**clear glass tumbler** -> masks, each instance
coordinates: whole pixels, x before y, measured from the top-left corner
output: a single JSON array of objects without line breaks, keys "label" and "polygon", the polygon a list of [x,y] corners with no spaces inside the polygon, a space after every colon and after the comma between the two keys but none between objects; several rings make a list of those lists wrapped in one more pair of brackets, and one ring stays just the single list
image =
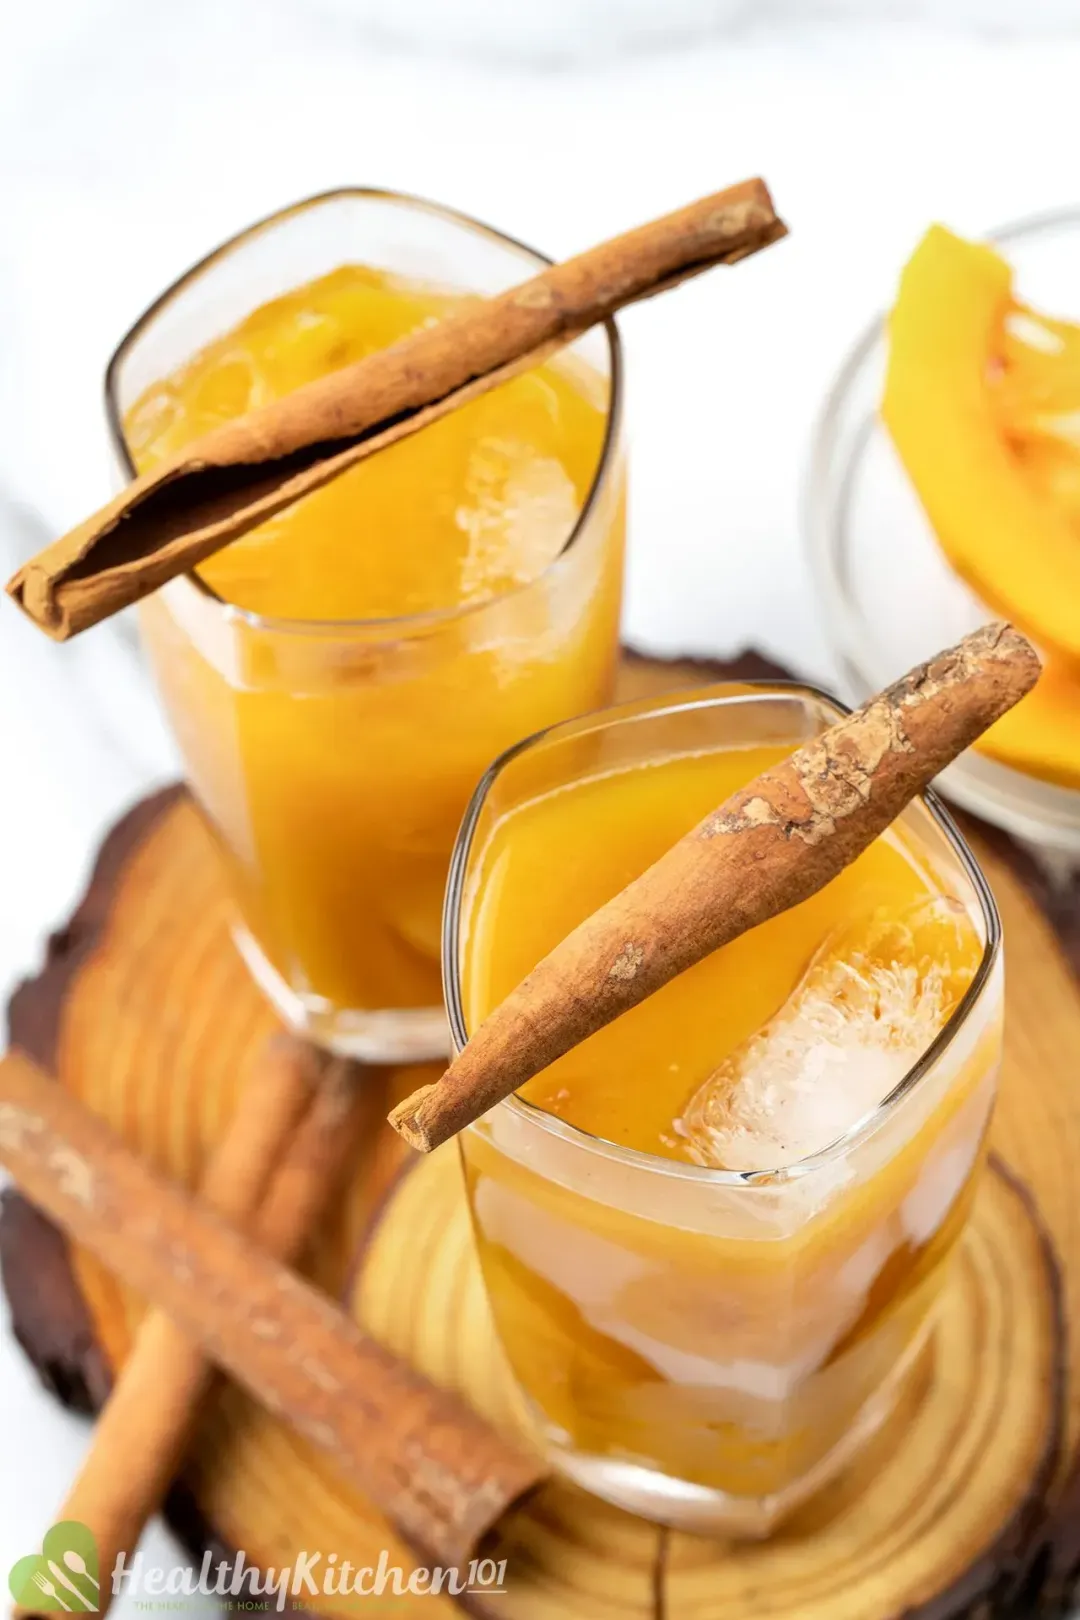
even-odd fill
[{"label": "clear glass tumbler", "polygon": [[[972,981],[951,1018],[882,1102],[830,1145],[797,1163],[736,1171],[707,1168],[618,1146],[513,1096],[462,1134],[460,1145],[479,1255],[498,1333],[555,1466],[587,1489],[636,1513],[690,1530],[737,1535],[764,1535],[853,1456],[891,1410],[931,1328],[948,1259],[966,1223],[980,1166],[1000,1058],[1003,978],[999,922],[991,895],[965,842],[930,796],[903,812],[900,837],[969,917],[982,954]],[[504,905],[503,881],[513,857],[513,817],[522,807],[583,778],[719,749],[797,745],[836,718],[836,706],[808,688],[717,688],[686,699],[645,701],[558,726],[508,752],[488,771],[473,799],[455,850],[445,921],[444,974],[454,1042],[460,1049],[485,990],[470,969],[470,931],[485,907]],[[506,835],[491,880],[481,879],[481,855],[496,826]],[[560,850],[552,849],[551,882],[559,883]]]},{"label": "clear glass tumbler", "polygon": [[[220,599],[195,574],[173,581],[140,609],[143,640],[195,793],[226,856],[239,906],[236,940],[259,983],[289,1023],[331,1048],[377,1062],[440,1056],[448,1046],[438,978],[442,898],[455,832],[475,781],[489,761],[518,737],[609,699],[617,649],[624,533],[621,360],[617,332],[610,324],[576,342],[559,363],[578,368],[606,409],[603,444],[587,498],[561,553],[533,580],[475,605],[396,619],[319,622],[265,618]],[[126,477],[135,471],[124,419],[135,400],[263,303],[342,265],[360,262],[452,292],[489,294],[527,278],[547,260],[516,242],[447,208],[379,191],[349,189],[310,199],[261,222],[223,245],[167,290],[125,336],[107,370],[107,408],[115,450]]]}]

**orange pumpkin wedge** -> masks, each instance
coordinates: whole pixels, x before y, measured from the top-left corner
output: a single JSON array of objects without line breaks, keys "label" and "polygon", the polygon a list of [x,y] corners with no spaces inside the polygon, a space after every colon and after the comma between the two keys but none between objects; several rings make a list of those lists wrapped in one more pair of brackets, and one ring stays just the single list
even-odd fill
[{"label": "orange pumpkin wedge", "polygon": [[976,745],[980,752],[1021,772],[1064,787],[1080,790],[1080,679],[1070,665],[1050,657],[1036,686],[1018,705],[988,730]]},{"label": "orange pumpkin wedge", "polygon": [[1080,327],[1038,314],[1015,301],[1010,266],[989,247],[964,240],[936,225],[922,240],[903,273],[897,302],[889,321],[889,351],[882,411],[884,422],[948,559],[988,606],[1018,622],[1043,648],[1047,666],[1035,690],[975,745],[986,755],[1034,777],[1080,790]]},{"label": "orange pumpkin wedge", "polygon": [[[889,320],[889,355],[881,414],[941,545],[953,566],[992,610],[1011,618],[1046,650],[1080,669],[1080,531],[1067,504],[1057,499],[1043,462],[1029,469],[1003,408],[1016,381],[1018,343],[1008,321],[1020,309],[1013,299],[1011,267],[989,247],[964,240],[937,224],[927,232],[902,274],[898,299]],[[1074,373],[1075,347],[1062,342],[1061,366],[1068,382]],[[1039,367],[1053,366],[1042,352],[1032,347],[1032,385],[1038,395]],[[1001,398],[996,398],[995,379],[1002,378]],[[1080,775],[1080,737],[1075,745]],[[1031,418],[1033,438],[1040,423]]]}]

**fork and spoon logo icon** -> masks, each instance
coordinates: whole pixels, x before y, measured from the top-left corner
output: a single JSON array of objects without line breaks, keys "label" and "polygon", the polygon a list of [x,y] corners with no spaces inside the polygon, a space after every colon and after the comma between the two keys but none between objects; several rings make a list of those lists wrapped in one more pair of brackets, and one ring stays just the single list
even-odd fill
[{"label": "fork and spoon logo icon", "polygon": [[37,1612],[97,1613],[100,1606],[99,1564],[96,1543],[87,1527],[75,1521],[64,1521],[52,1527],[45,1537],[41,1552],[23,1557],[14,1565],[9,1577],[9,1588],[16,1605]]}]

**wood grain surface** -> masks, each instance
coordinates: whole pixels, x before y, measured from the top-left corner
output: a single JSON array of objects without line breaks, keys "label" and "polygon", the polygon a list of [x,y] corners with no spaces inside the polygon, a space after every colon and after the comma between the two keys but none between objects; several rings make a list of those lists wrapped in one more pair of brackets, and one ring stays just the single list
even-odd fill
[{"label": "wood grain surface", "polygon": [[[509,1558],[508,1620],[653,1616],[658,1620],[857,1619],[1004,1614],[1022,1588],[1026,1613],[1062,1613],[1080,1565],[1080,1487],[1071,1480],[1080,1439],[1080,1346],[1061,1331],[1080,1308],[1080,1084],[1080,987],[1036,884],[1004,840],[972,833],[1004,915],[1007,955],[1007,1053],[992,1143],[997,1158],[949,1283],[937,1332],[898,1411],[864,1457],[767,1545],[734,1546],[666,1532],[557,1482],[502,1524],[496,1555]],[[46,968],[13,998],[10,1035],[160,1167],[191,1187],[225,1124],[246,1059],[275,1021],[229,942],[229,902],[211,843],[189,798],[174,789],[137,808],[108,841],[87,899],[52,947]],[[386,1127],[365,1144],[347,1193],[305,1263],[309,1275],[350,1304],[365,1327],[512,1431],[524,1421],[492,1328],[474,1256],[453,1145],[419,1163]],[[329,1464],[277,1421],[226,1387],[207,1410],[170,1511],[191,1543],[243,1548],[250,1563],[280,1566],[302,1549],[335,1550],[361,1564],[384,1548],[408,1570],[412,1559],[370,1507],[339,1481]],[[99,1405],[143,1308],[87,1255],[67,1248],[18,1196],[7,1197],[0,1226],[0,1258],[18,1336],[59,1397],[86,1410]],[[730,667],[626,659],[622,697],[777,673],[753,656]],[[387,1106],[434,1072],[416,1068],[369,1071]],[[399,1598],[393,1613],[450,1614],[449,1598]]]}]

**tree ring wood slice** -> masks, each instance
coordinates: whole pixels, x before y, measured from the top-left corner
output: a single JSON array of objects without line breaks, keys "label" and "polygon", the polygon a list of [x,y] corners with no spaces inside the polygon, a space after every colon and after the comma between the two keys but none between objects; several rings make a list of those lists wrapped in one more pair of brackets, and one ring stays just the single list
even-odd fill
[{"label": "tree ring wood slice", "polygon": [[[512,1570],[506,1620],[614,1620],[638,1615],[670,1620],[780,1616],[809,1620],[888,1620],[907,1612],[932,1620],[993,1611],[1029,1565],[1032,1523],[1060,1449],[1063,1355],[1075,1358],[1067,1392],[1066,1453],[1071,1456],[1080,1421],[1075,1345],[1065,1346],[1054,1247],[1062,1257],[1066,1321],[1080,1308],[1080,1210],[1070,1169],[1080,1162],[1080,1096],[1066,1083],[1080,1039],[1080,992],[1042,914],[1003,860],[992,871],[1003,911],[1021,946],[1010,982],[1010,1039],[994,1141],[1009,1163],[988,1174],[945,1295],[932,1349],[900,1407],[864,1457],[768,1544],[734,1547],[668,1533],[555,1481],[504,1523],[499,1542]],[[175,1178],[193,1185],[273,1020],[228,940],[229,906],[212,846],[188,798],[174,791],[137,808],[108,842],[86,902],[52,946],[44,973],[18,993],[11,1007],[11,1034],[138,1148]],[[472,1249],[455,1151],[451,1147],[401,1173],[403,1149],[388,1127],[370,1144],[342,1206],[321,1236],[308,1268],[328,1291],[348,1294],[364,1323],[432,1376],[455,1387],[495,1421],[515,1428],[525,1421],[495,1337]],[[338,1551],[356,1564],[386,1548],[409,1569],[412,1561],[370,1507],[346,1489],[323,1458],[229,1387],[208,1407],[184,1478],[184,1523],[199,1542],[211,1534],[257,1564],[280,1566],[304,1550]],[[0,1252],[17,1332],[61,1396],[94,1405],[130,1343],[141,1305],[78,1248],[70,1249],[11,1195],[0,1223]],[[731,668],[630,659],[623,668],[623,697],[775,672],[760,661]],[[371,1072],[390,1103],[419,1083],[415,1070]],[[399,1598],[393,1612],[430,1617],[455,1612],[446,1598]],[[1013,1170],[1038,1186],[1046,1230]]]},{"label": "tree ring wood slice", "polygon": [[[727,1544],[672,1534],[665,1561],[666,1613],[687,1620],[757,1620],[768,1615],[813,1620],[880,1620],[916,1611],[936,1598],[941,1616],[964,1613],[971,1602],[1008,1581],[1057,1458],[1061,1432],[1064,1356],[1059,1278],[1053,1252],[1026,1190],[997,1162],[983,1179],[970,1228],[949,1278],[929,1350],[912,1377],[894,1414],[861,1459],[766,1543]],[[507,1428],[523,1422],[483,1295],[454,1152],[439,1150],[403,1183],[369,1245],[354,1295],[357,1313],[370,1329],[437,1381],[454,1387],[495,1422]],[[545,1599],[558,1593],[565,1614],[590,1614],[595,1584],[548,1535],[529,1536],[531,1512],[518,1513],[512,1536],[516,1568],[527,1553],[531,1580],[511,1610],[525,1620],[552,1614]],[[558,1485],[548,1495],[574,1495],[574,1541],[588,1537],[595,1512],[599,1552],[611,1534],[610,1511]]]}]

